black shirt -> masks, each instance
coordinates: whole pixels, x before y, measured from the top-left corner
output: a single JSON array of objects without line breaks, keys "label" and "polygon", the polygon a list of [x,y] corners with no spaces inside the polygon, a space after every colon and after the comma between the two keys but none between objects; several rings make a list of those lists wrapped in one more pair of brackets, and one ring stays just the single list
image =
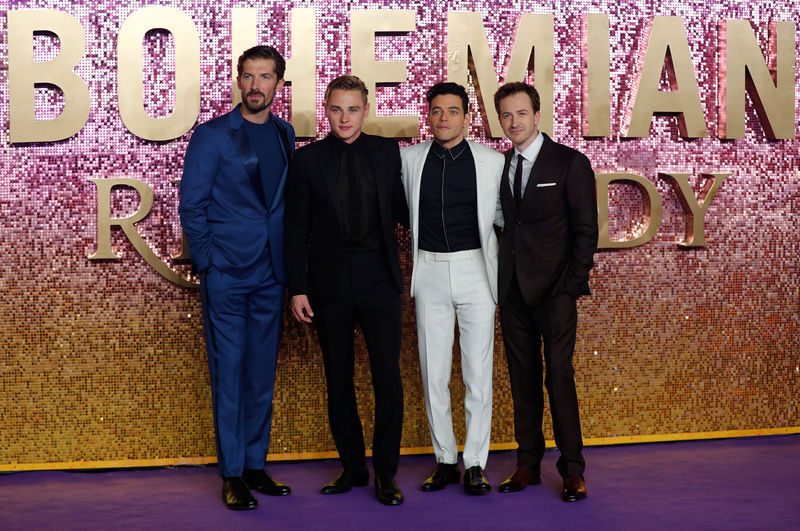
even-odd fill
[{"label": "black shirt", "polygon": [[377,192],[374,175],[370,167],[366,143],[360,134],[355,141],[349,144],[334,137],[332,144],[336,153],[335,180],[335,201],[345,248],[349,252],[381,250]]},{"label": "black shirt", "polygon": [[423,168],[420,186],[419,205],[419,249],[432,252],[453,252],[480,248],[477,209],[477,189],[475,163],[466,139],[449,150],[434,142],[431,146]]}]

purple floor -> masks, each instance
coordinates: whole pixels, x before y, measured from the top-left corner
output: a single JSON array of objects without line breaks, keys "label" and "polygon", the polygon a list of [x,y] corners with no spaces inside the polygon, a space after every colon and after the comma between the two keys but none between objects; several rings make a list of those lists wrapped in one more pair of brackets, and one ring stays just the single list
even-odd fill
[{"label": "purple floor", "polygon": [[[586,448],[588,499],[567,505],[559,499],[560,481],[554,466],[557,453],[548,450],[543,463],[543,483],[516,494],[491,493],[482,497],[469,497],[458,484],[436,493],[423,493],[417,488],[433,466],[433,456],[410,456],[401,458],[398,482],[406,498],[404,506],[386,507],[376,502],[372,487],[357,488],[345,495],[321,496],[316,490],[339,472],[338,461],[272,463],[267,467],[274,477],[293,486],[293,495],[277,499],[256,494],[260,505],[255,511],[237,512],[226,510],[219,497],[221,483],[215,467],[79,472],[28,472],[0,475],[0,529],[297,529],[579,529],[800,529],[800,435],[592,448]],[[491,453],[486,471],[494,487],[514,468],[514,452]]]}]

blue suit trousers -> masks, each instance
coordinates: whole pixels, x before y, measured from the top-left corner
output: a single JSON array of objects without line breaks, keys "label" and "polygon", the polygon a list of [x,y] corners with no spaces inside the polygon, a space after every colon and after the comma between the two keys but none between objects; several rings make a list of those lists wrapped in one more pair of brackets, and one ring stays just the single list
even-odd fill
[{"label": "blue suit trousers", "polygon": [[214,268],[201,275],[201,291],[211,387],[219,471],[222,477],[241,476],[244,468],[263,469],[269,444],[275,374],[281,326],[284,286],[276,280],[269,254],[265,253],[264,257],[251,275],[244,278],[234,277]]}]

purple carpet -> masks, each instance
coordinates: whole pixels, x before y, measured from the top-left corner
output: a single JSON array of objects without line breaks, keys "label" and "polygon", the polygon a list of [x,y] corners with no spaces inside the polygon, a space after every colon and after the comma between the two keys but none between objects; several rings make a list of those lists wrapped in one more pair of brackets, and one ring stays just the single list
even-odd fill
[{"label": "purple carpet", "polygon": [[[237,512],[226,510],[219,497],[221,482],[214,467],[83,472],[28,472],[0,475],[0,529],[298,529],[593,529],[800,529],[800,435],[706,441],[586,448],[588,499],[567,505],[560,500],[560,479],[555,470],[556,451],[548,451],[544,458],[542,484],[511,495],[494,492],[482,497],[467,496],[459,484],[435,493],[422,493],[418,487],[434,465],[432,456],[402,457],[397,479],[407,501],[400,507],[384,507],[376,501],[372,486],[357,488],[344,495],[322,496],[316,491],[339,472],[339,463],[331,460],[270,464],[267,468],[276,479],[292,485],[293,495],[277,499],[256,494],[260,505],[255,511]],[[514,452],[501,452],[490,454],[486,472],[495,487],[512,471],[515,461]]]}]

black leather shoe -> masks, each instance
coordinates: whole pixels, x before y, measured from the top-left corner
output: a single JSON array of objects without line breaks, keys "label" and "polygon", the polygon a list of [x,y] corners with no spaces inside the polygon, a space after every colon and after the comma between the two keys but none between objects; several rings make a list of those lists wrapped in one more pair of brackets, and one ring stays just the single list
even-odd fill
[{"label": "black leather shoe", "polygon": [[586,487],[584,477],[581,475],[566,475],[563,479],[562,501],[571,502],[583,500],[587,497]]},{"label": "black leather shoe", "polygon": [[248,510],[257,508],[257,500],[253,497],[243,479],[238,477],[227,478],[223,479],[222,496],[223,501],[228,508],[234,510]]},{"label": "black leather shoe", "polygon": [[379,502],[385,505],[399,505],[403,503],[404,499],[403,495],[393,477],[389,476],[382,476],[376,475],[374,485]]},{"label": "black leather shoe", "polygon": [[322,487],[320,493],[325,495],[334,494],[339,494],[349,492],[353,486],[366,486],[369,481],[369,474],[368,470],[364,469],[357,470],[352,472],[345,469],[332,481]]},{"label": "black leather shoe", "polygon": [[502,493],[508,493],[522,491],[527,485],[537,485],[541,483],[541,478],[539,470],[533,470],[527,467],[517,467],[509,478],[508,478],[499,485],[498,491]]},{"label": "black leather shoe", "polygon": [[243,475],[243,480],[249,488],[266,495],[277,496],[282,496],[291,494],[291,488],[285,484],[277,482],[264,470],[257,470],[245,469]]},{"label": "black leather shoe", "polygon": [[482,495],[490,492],[491,488],[487,477],[481,467],[476,465],[466,470],[464,478],[464,488],[467,493],[475,495]]},{"label": "black leather shoe", "polygon": [[437,491],[445,488],[447,484],[454,484],[460,482],[460,474],[457,463],[452,464],[442,463],[438,463],[430,476],[421,484],[421,490],[425,492]]}]

